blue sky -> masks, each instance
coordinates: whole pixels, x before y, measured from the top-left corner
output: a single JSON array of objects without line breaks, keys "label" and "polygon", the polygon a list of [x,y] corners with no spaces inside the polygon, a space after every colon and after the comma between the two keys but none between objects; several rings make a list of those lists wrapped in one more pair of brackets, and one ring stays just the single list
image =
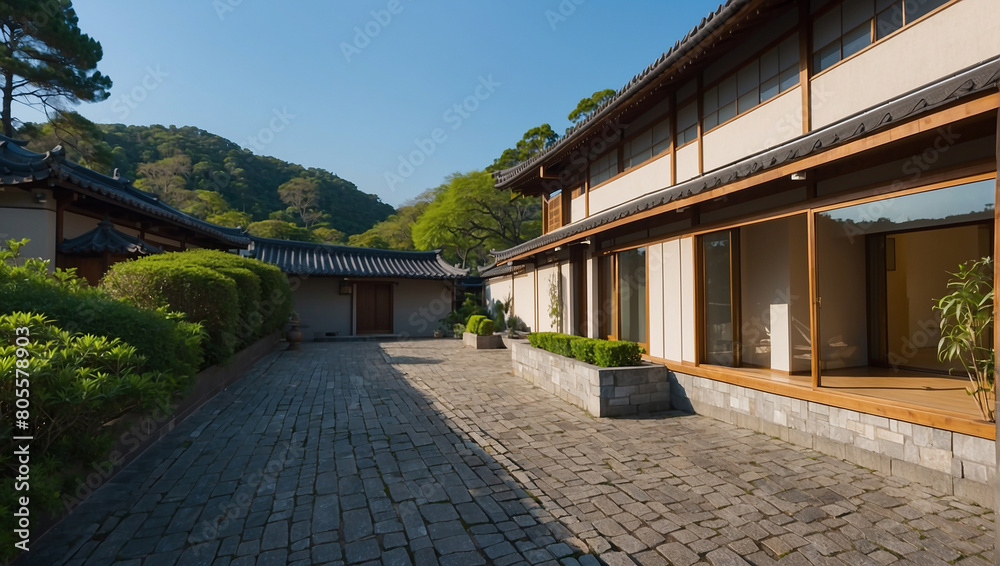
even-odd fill
[{"label": "blue sky", "polygon": [[569,124],[566,116],[581,98],[603,88],[619,89],[719,5],[717,0],[618,2],[591,0],[418,1],[408,0],[266,2],[259,0],[180,0],[173,2],[100,1],[74,3],[83,30],[102,43],[104,56],[99,68],[115,81],[109,100],[78,107],[85,116],[98,122],[195,126],[226,137],[256,152],[331,171],[395,206],[444,181],[448,174],[485,167],[528,129],[547,121],[560,134]]}]

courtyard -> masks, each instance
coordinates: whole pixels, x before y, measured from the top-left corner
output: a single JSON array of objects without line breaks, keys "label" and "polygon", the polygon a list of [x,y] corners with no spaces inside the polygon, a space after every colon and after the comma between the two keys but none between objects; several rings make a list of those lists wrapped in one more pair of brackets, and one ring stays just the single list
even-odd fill
[{"label": "courtyard", "polygon": [[213,399],[75,509],[67,518],[34,544],[20,564],[167,565],[375,564],[398,565],[556,564],[560,565],[691,564],[944,565],[980,566],[992,563],[994,512],[921,485],[882,475],[826,455],[701,416],[673,413],[633,419],[597,419],[510,374],[510,351],[473,351],[452,340],[416,340],[399,342],[309,343],[296,353],[275,348],[233,386]]}]

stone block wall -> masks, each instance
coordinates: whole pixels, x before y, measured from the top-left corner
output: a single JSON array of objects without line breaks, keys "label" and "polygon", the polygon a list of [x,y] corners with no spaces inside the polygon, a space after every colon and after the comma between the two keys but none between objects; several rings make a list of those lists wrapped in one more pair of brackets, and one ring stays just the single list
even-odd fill
[{"label": "stone block wall", "polygon": [[670,389],[669,372],[664,366],[648,364],[625,368],[602,368],[532,347],[525,342],[516,341],[511,344],[513,368],[514,374],[576,406],[584,409],[598,417],[626,416],[670,410]]},{"label": "stone block wall", "polygon": [[675,406],[689,408],[697,413],[762,433],[885,473],[915,481],[989,507],[994,507],[993,484],[996,467],[995,442],[991,440],[791,398],[672,371]]}]

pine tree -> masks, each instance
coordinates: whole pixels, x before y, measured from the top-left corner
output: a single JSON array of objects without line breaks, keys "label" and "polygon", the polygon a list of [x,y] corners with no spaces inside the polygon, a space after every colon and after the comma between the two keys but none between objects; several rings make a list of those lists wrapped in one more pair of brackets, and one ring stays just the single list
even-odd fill
[{"label": "pine tree", "polygon": [[62,113],[66,105],[87,101],[100,101],[108,98],[112,80],[98,71],[97,66],[103,55],[100,43],[82,32],[78,26],[78,18],[70,0],[0,0],[0,89],[2,93],[2,112],[0,116],[4,135],[14,136],[13,104],[15,100],[28,106],[41,108],[51,119]]}]

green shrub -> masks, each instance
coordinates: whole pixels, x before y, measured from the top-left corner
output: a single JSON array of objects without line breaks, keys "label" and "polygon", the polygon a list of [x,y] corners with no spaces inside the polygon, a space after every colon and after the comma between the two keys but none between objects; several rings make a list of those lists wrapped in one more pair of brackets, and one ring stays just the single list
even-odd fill
[{"label": "green shrub", "polygon": [[184,313],[190,321],[201,323],[208,336],[204,349],[205,365],[224,362],[233,354],[239,342],[236,333],[239,323],[239,302],[236,283],[230,278],[214,270],[197,265],[170,261],[148,261],[144,258],[114,265],[101,282],[101,286],[113,297],[124,300],[140,308],[161,309]]},{"label": "green shrub", "polygon": [[638,365],[641,361],[641,354],[645,352],[640,345],[634,342],[624,341],[612,341],[593,339],[558,333],[533,333],[528,336],[530,345],[556,354],[574,358],[584,362],[603,367],[621,367]]},{"label": "green shrub", "polygon": [[472,315],[468,320],[465,326],[465,331],[478,335],[480,332],[480,326],[482,322],[486,320],[486,316],[482,315]]},{"label": "green shrub", "polygon": [[594,351],[594,347],[600,340],[588,338],[580,338],[571,342],[572,357],[588,364],[595,364]]},{"label": "green shrub", "polygon": [[227,268],[246,269],[252,272],[259,278],[260,297],[256,310],[261,317],[260,326],[254,330],[254,337],[261,337],[283,329],[288,321],[292,311],[292,294],[287,278],[278,267],[252,258],[247,258],[217,250],[200,249],[178,252],[146,257],[142,261],[163,262],[180,262],[188,264],[195,264],[219,270]]},{"label": "green shrub", "polygon": [[598,340],[593,349],[594,359],[594,364],[603,367],[622,367],[639,365],[641,362],[641,354],[644,352],[640,345],[634,342],[626,341],[612,341]]},{"label": "green shrub", "polygon": [[477,329],[476,334],[480,336],[493,336],[495,327],[495,322],[488,318],[484,318],[480,323]]},{"label": "green shrub", "polygon": [[244,268],[224,267],[216,269],[219,273],[233,280],[237,289],[239,323],[236,329],[236,337],[238,341],[237,350],[249,345],[260,336],[263,324],[263,317],[260,311],[261,307],[261,293],[260,278],[253,272]]},{"label": "green shrub", "polygon": [[468,322],[471,317],[475,315],[488,315],[487,310],[478,303],[475,296],[470,293],[465,293],[463,301],[457,310],[452,311],[440,321],[449,327],[459,323],[468,326]]},{"label": "green shrub", "polygon": [[[12,430],[20,391],[30,387],[31,465],[30,497],[32,505],[40,511],[53,512],[59,510],[61,493],[71,493],[78,477],[87,471],[90,463],[105,458],[113,446],[116,420],[127,414],[155,409],[166,410],[182,385],[168,372],[142,372],[146,362],[133,347],[115,339],[65,332],[42,315],[15,312],[0,315],[0,413],[8,417],[0,420],[0,522],[3,534],[0,561],[10,557],[14,549],[8,537],[13,528],[12,506],[17,496],[26,494],[14,490],[14,478],[18,475],[13,436],[21,432]],[[17,368],[28,374],[26,384],[24,374],[18,375]]]},{"label": "green shrub", "polygon": [[70,332],[117,338],[134,347],[144,359],[142,371],[166,371],[181,379],[192,378],[203,363],[202,344],[204,337],[200,324],[182,321],[179,316],[163,311],[144,310],[114,299],[100,289],[88,286],[84,280],[75,277],[73,271],[56,270],[53,274],[48,274],[46,261],[35,259],[20,260],[18,250],[26,241],[7,241],[8,250],[0,250],[0,314],[11,314],[14,309],[46,315],[53,323]]}]

